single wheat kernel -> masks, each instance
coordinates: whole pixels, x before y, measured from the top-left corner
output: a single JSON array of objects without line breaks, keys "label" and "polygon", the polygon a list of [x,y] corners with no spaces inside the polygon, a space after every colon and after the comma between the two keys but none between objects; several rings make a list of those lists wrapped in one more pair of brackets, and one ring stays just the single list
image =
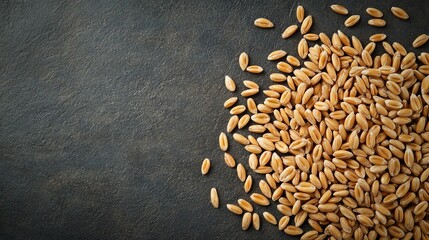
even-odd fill
[{"label": "single wheat kernel", "polygon": [[302,35],[306,34],[310,29],[313,23],[313,20],[311,15],[308,16],[303,20],[300,31]]},{"label": "single wheat kernel", "polygon": [[260,228],[260,218],[258,214],[257,213],[253,213],[252,218],[252,224],[254,228],[254,229],[258,231]]},{"label": "single wheat kernel", "polygon": [[366,9],[367,14],[375,18],[379,18],[383,17],[383,13],[379,10],[375,8],[371,7]]},{"label": "single wheat kernel", "polygon": [[249,58],[247,53],[243,52],[242,52],[239,57],[239,65],[243,72],[244,71],[245,71],[249,63]]},{"label": "single wheat kernel", "polygon": [[386,39],[387,36],[385,34],[379,33],[381,34],[375,34],[370,37],[369,40],[373,42],[380,42]]},{"label": "single wheat kernel", "polygon": [[263,215],[266,221],[274,225],[277,225],[277,221],[275,217],[270,213],[266,211],[262,213],[264,214]]},{"label": "single wheat kernel", "polygon": [[384,27],[386,25],[386,21],[382,19],[370,19],[369,21],[368,19],[368,24],[375,27]]},{"label": "single wheat kernel", "polygon": [[409,16],[406,11],[401,8],[397,7],[393,7],[392,6],[391,11],[393,14],[395,16],[401,19],[405,20],[409,19]]},{"label": "single wheat kernel", "polygon": [[349,17],[349,19],[348,17],[344,23],[345,26],[347,27],[351,27],[355,25],[360,19],[360,16],[358,15],[353,15]]},{"label": "single wheat kernel", "polygon": [[228,148],[228,140],[226,134],[222,132],[219,136],[219,144],[220,148],[222,151],[226,151]]},{"label": "single wheat kernel", "polygon": [[204,175],[206,175],[208,172],[210,168],[210,160],[207,158],[206,157],[203,161],[201,168],[201,173]]},{"label": "single wheat kernel", "polygon": [[219,201],[218,194],[216,188],[212,188],[211,191],[210,195],[211,201],[212,204],[214,208],[218,208],[219,206]]},{"label": "single wheat kernel", "polygon": [[252,221],[252,214],[248,212],[247,212],[243,215],[242,220],[242,228],[243,230],[247,230],[249,227]]},{"label": "single wheat kernel", "polygon": [[249,66],[246,68],[246,72],[247,71],[251,73],[259,73],[263,72],[263,68],[259,66],[255,65],[251,65],[253,66]]},{"label": "single wheat kernel", "polygon": [[245,182],[246,178],[246,171],[244,167],[240,162],[237,166],[237,175],[239,179],[241,182]]},{"label": "single wheat kernel", "polygon": [[417,48],[425,44],[429,39],[429,35],[423,34],[420,35],[413,41],[412,46],[415,48]]},{"label": "single wheat kernel", "polygon": [[236,88],[235,82],[232,79],[232,78],[226,75],[225,78],[225,85],[228,91],[234,92]]},{"label": "single wheat kernel", "polygon": [[274,26],[274,24],[269,20],[265,18],[259,18],[254,21],[254,25],[261,28],[273,28]]},{"label": "single wheat kernel", "polygon": [[268,55],[267,59],[270,60],[277,60],[285,56],[286,56],[287,53],[285,51],[281,50],[277,50],[272,52]]},{"label": "single wheat kernel", "polygon": [[304,19],[305,15],[305,11],[303,6],[299,5],[296,10],[296,17],[299,23],[302,23]]},{"label": "single wheat kernel", "polygon": [[346,9],[344,6],[343,6],[336,4],[332,5],[331,4],[331,9],[335,12],[342,15],[347,15],[348,13],[347,7]]},{"label": "single wheat kernel", "polygon": [[284,39],[288,38],[294,34],[298,28],[298,26],[296,25],[290,25],[292,26],[287,27],[282,34],[282,38],[284,38]]},{"label": "single wheat kernel", "polygon": [[228,210],[235,214],[240,215],[244,212],[243,211],[239,206],[232,204],[227,204],[227,206]]},{"label": "single wheat kernel", "polygon": [[228,99],[224,102],[224,108],[229,108],[235,104],[237,102],[238,98],[236,97],[232,97]]}]

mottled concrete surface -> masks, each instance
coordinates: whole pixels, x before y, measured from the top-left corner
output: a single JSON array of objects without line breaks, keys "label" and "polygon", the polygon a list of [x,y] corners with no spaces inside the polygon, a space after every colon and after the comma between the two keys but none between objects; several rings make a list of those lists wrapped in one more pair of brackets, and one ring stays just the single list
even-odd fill
[{"label": "mottled concrete surface", "polygon": [[[267,74],[274,71],[275,64],[265,61],[267,53],[276,49],[283,49],[295,55],[298,35],[286,41],[279,37],[285,27],[296,22],[294,10],[299,2],[291,1],[124,1],[106,0],[102,1],[0,1],[0,239],[272,239],[285,238],[284,234],[264,222],[261,231],[240,231],[240,218],[228,212],[224,204],[240,197],[248,199],[233,171],[227,168],[217,147],[217,138],[220,131],[224,131],[228,113],[222,106],[223,101],[232,95],[223,88],[223,75],[228,74],[238,81],[250,79],[268,87]],[[332,13],[329,8],[332,1],[315,1],[301,1],[308,14],[313,14],[315,23],[311,31],[331,33],[339,28],[363,39],[376,32],[387,33],[389,42],[399,41],[408,47],[417,34],[429,32],[427,21],[429,6],[426,1],[396,1],[359,2],[338,1],[349,7],[351,14],[362,14],[361,22],[353,29],[345,29],[342,24],[346,18]],[[260,64],[267,69],[266,74],[257,77],[241,72],[237,65],[237,56],[242,51],[248,52],[252,62]],[[369,18],[363,11],[368,6],[378,6],[386,15],[387,27],[382,29],[370,28],[365,24]],[[409,22],[394,19],[388,9],[393,5],[403,6],[412,15]],[[276,28],[271,30],[257,29],[251,25],[256,17],[268,17],[274,21]],[[209,206],[209,188],[217,185],[221,201],[221,209],[215,210]],[[200,163],[205,156],[212,160],[213,169],[207,177],[200,176]],[[238,162],[245,162],[245,152],[234,143],[231,150]],[[259,214],[265,209],[257,208]]]}]

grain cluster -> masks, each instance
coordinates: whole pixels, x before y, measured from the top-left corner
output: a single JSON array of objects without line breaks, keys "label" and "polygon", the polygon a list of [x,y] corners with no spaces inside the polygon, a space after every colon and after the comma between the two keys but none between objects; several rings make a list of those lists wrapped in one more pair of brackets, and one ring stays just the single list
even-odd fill
[{"label": "grain cluster", "polygon": [[[269,80],[272,84],[264,91],[255,81],[245,80],[241,98],[231,97],[225,101],[224,107],[229,109],[231,116],[226,128],[231,137],[222,132],[219,136],[219,148],[223,151],[225,164],[231,168],[236,168],[237,176],[250,200],[238,199],[237,203],[230,203],[225,206],[233,213],[241,216],[241,229],[260,229],[261,220],[253,205],[260,209],[272,204],[276,204],[277,212],[262,211],[263,219],[288,235],[299,236],[303,239],[429,239],[429,54],[409,52],[398,42],[388,43],[384,32],[369,36],[369,42],[364,42],[354,36],[348,36],[339,30],[330,36],[324,33],[308,35],[313,22],[312,15],[305,16],[304,8],[300,5],[295,12],[303,37],[297,46],[299,58],[288,54],[281,49],[267,53],[267,61],[277,61],[276,67],[278,71],[270,73]],[[241,53],[238,62],[239,67],[252,73],[260,73],[264,70],[258,65],[249,65],[249,54]],[[372,18],[371,25],[383,27],[382,11],[369,7],[366,11]],[[236,159],[228,152],[234,141],[248,153],[247,159]],[[262,18],[255,21],[256,26],[266,28],[275,26],[270,20]],[[233,93],[236,89],[235,82],[228,75],[225,79],[225,87]],[[211,191],[211,202],[216,209],[220,206],[217,192],[214,187]],[[282,37],[286,39],[297,31],[298,25],[292,25],[283,32]],[[332,11],[346,16],[350,11],[339,5],[331,5]],[[409,16],[403,9],[391,8],[392,13],[403,20]],[[428,35],[423,34],[414,41],[413,47],[418,47],[428,41]],[[344,24],[348,27],[355,25],[360,19],[359,15],[351,15]],[[202,174],[208,173],[211,162],[206,158],[201,169]],[[380,55],[373,53],[378,44],[386,51]],[[263,93],[264,99],[259,103],[252,97]],[[311,226],[310,230],[304,231],[304,224]]]}]

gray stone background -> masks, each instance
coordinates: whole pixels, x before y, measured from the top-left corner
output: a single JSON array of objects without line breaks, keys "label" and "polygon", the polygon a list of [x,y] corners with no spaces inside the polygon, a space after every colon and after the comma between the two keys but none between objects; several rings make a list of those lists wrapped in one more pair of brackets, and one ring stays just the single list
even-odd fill
[{"label": "gray stone background", "polygon": [[[225,90],[223,84],[225,73],[238,82],[238,90],[244,90],[241,80],[252,79],[265,88],[269,86],[268,73],[275,71],[275,64],[265,60],[268,53],[277,49],[283,49],[297,57],[296,46],[300,38],[299,33],[288,40],[281,39],[280,34],[288,26],[295,23],[295,7],[301,3],[314,18],[314,25],[310,32],[331,34],[339,28],[347,34],[356,36],[366,43],[370,35],[379,32],[387,33],[389,42],[399,41],[409,48],[414,38],[421,33],[429,33],[427,21],[429,6],[428,1],[280,1],[209,1],[159,1],[155,0],[135,1],[106,0],[102,1],[0,1],[0,239],[279,239],[287,236],[264,221],[261,231],[241,231],[241,218],[227,211],[225,204],[240,198],[249,199],[249,195],[244,193],[234,171],[226,167],[217,144],[219,132],[225,130],[229,114],[221,105],[227,98],[234,95]],[[237,56],[245,50],[253,62],[266,67],[266,73],[258,76],[241,72],[237,64]],[[347,29],[342,25],[346,17],[334,14],[328,7],[333,3],[339,3],[348,7],[351,14],[359,14],[363,17],[356,27]],[[387,27],[380,29],[369,27],[365,9],[370,6],[377,7],[385,13]],[[389,10],[392,5],[404,7],[411,16],[410,21],[402,21],[393,17]],[[277,26],[270,30],[258,29],[251,24],[257,17],[269,17]],[[220,209],[213,209],[209,202],[209,191],[215,185],[218,189],[221,201]],[[210,157],[213,166],[208,176],[200,176],[200,163],[206,157]],[[231,149],[238,162],[247,163],[246,154],[235,142]],[[278,217],[275,207],[271,205],[270,210]],[[416,52],[429,50],[428,44]],[[256,208],[262,215],[264,208]]]}]

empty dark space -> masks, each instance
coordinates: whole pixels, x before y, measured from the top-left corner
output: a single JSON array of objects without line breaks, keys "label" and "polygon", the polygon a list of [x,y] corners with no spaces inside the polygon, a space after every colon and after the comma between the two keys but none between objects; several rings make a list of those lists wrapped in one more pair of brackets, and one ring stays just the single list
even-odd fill
[{"label": "empty dark space", "polygon": [[[299,3],[314,17],[314,25],[309,32],[333,34],[338,28],[350,36],[355,35],[366,44],[371,34],[382,32],[388,35],[387,42],[400,42],[409,49],[415,37],[429,31],[427,20],[429,5],[426,1],[259,1],[159,1],[155,0],[135,1],[0,1],[0,239],[272,239],[289,238],[275,227],[263,221],[261,230],[241,231],[241,218],[228,212],[225,205],[240,198],[249,199],[235,173],[223,163],[223,154],[218,148],[218,134],[225,130],[229,114],[223,107],[223,102],[234,94],[227,92],[223,84],[226,73],[236,80],[239,91],[244,90],[241,80],[252,79],[265,88],[269,86],[268,74],[275,70],[275,64],[265,60],[269,52],[281,48],[297,57],[296,48],[300,33],[285,41],[280,36],[286,27],[296,23],[295,10]],[[245,50],[253,62],[262,64],[267,70],[261,76],[240,71],[237,61],[238,55]],[[329,6],[334,3],[344,4],[352,14],[361,14],[361,20],[354,28],[345,28],[343,24],[346,17],[332,13]],[[369,18],[364,9],[373,6],[384,11],[387,27],[379,29],[366,25]],[[412,16],[408,22],[393,17],[389,10],[391,6],[401,6]],[[269,30],[256,28],[252,22],[259,17],[267,17],[277,25]],[[209,201],[210,187],[217,187],[221,201],[220,209],[212,208]],[[230,148],[238,162],[247,164],[246,152],[235,142]],[[205,156],[212,160],[212,168],[208,176],[201,176],[200,165]],[[415,52],[429,50],[428,44]],[[265,208],[255,208],[261,215]],[[276,215],[275,205],[269,207]]]}]

